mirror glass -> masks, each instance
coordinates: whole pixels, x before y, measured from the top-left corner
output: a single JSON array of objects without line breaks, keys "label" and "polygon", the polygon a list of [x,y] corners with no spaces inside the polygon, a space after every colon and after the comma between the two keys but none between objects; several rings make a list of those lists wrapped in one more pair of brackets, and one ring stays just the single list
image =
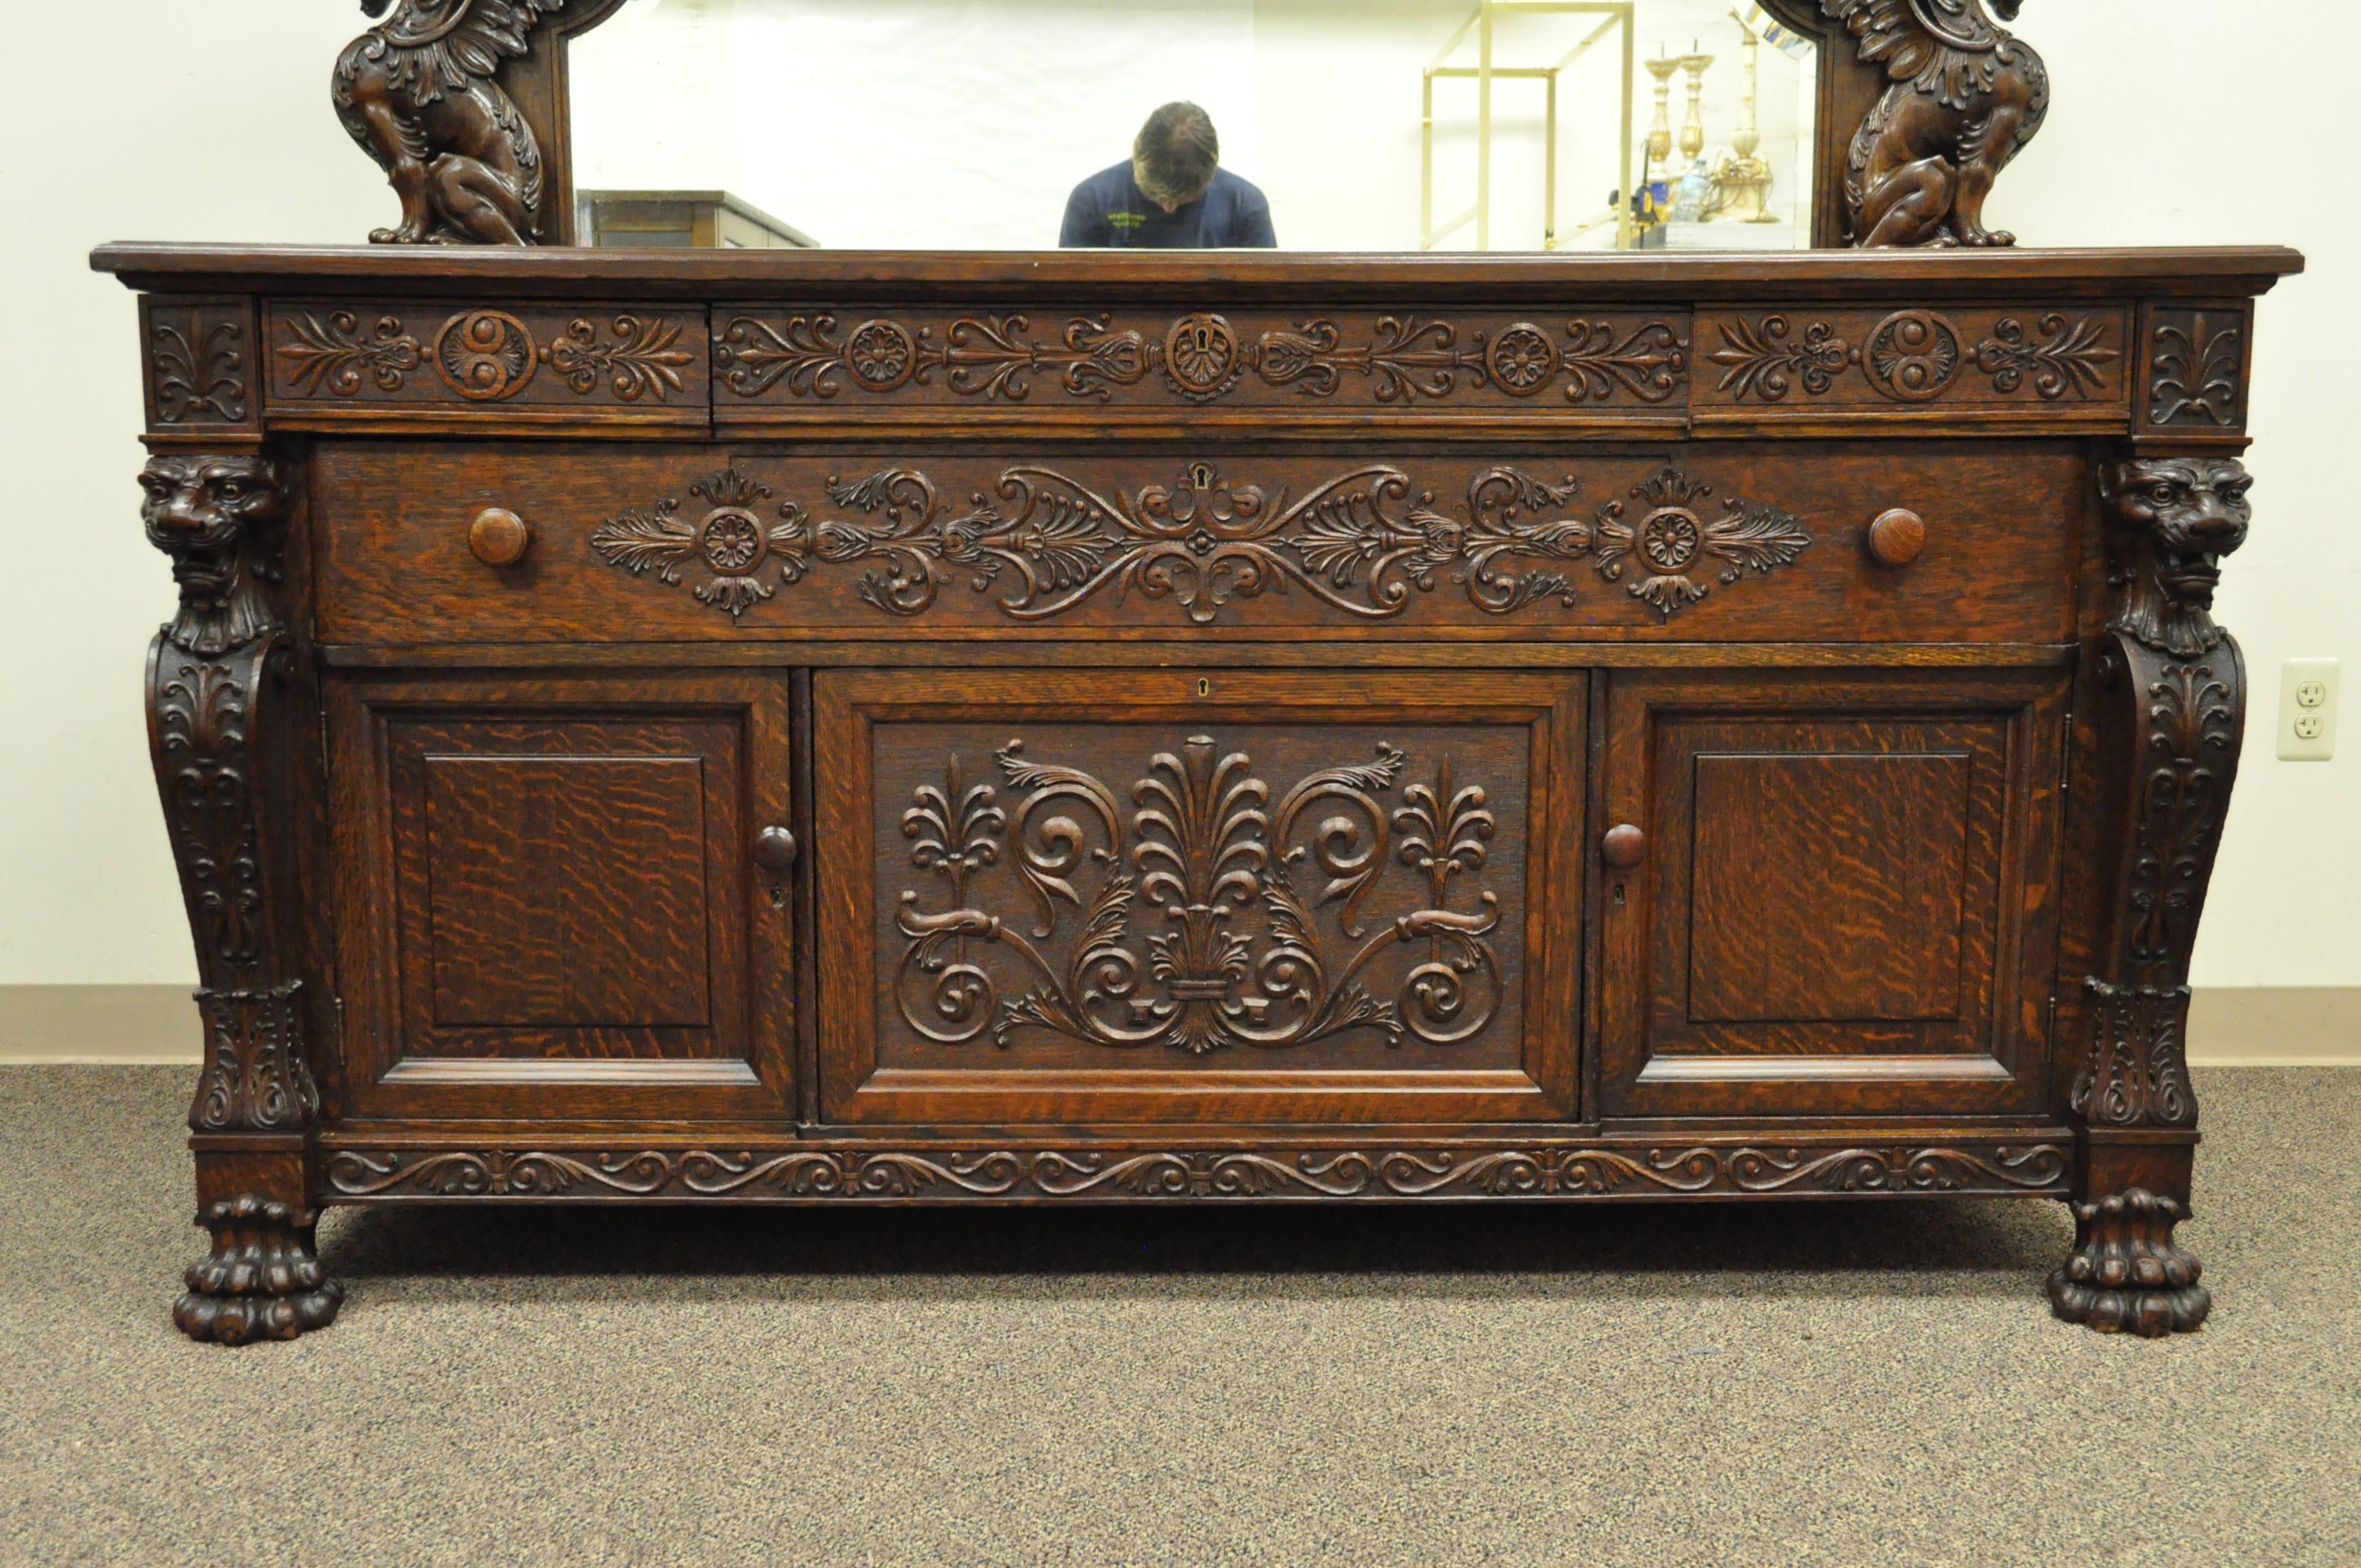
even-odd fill
[{"label": "mirror glass", "polygon": [[[570,62],[579,233],[599,245],[994,250],[1055,248],[1064,237],[1115,245],[1247,244],[1267,234],[1280,247],[1301,251],[1786,249],[1809,247],[1817,49],[1742,0],[631,0],[608,22],[572,42]],[[1185,181],[1206,168],[1204,138],[1185,115],[1165,127],[1144,192],[1133,153],[1152,112],[1175,100],[1201,105],[1218,142],[1216,181],[1192,201]]]}]

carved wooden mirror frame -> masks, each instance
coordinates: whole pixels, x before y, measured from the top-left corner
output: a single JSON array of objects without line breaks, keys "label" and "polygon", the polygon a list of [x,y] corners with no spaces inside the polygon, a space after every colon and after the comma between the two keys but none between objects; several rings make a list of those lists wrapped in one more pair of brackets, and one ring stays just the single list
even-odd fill
[{"label": "carved wooden mirror frame", "polygon": [[[626,0],[360,0],[378,25],[346,49],[337,63],[333,99],[348,133],[384,167],[402,203],[402,223],[371,236],[379,243],[576,244],[567,44],[619,11]],[[1993,20],[2015,21],[2024,0],[1759,0],[1768,15],[1819,44],[1813,247],[2009,245],[2014,237],[1982,228],[1982,204],[1997,175],[2039,128],[2048,105],[2048,76],[2037,53]]]}]

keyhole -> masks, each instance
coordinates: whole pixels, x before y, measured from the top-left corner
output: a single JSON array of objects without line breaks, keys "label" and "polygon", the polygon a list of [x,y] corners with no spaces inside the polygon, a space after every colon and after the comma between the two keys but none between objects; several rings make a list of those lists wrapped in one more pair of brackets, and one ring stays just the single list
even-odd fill
[{"label": "keyhole", "polygon": [[774,883],[769,889],[769,896],[772,906],[774,910],[783,911],[787,907],[787,892],[783,884]]},{"label": "keyhole", "polygon": [[1626,893],[1625,884],[1618,883],[1613,887],[1612,900],[1614,906],[1619,909],[1625,907],[1626,904]]},{"label": "keyhole", "polygon": [[1200,677],[1197,682],[1196,695],[1202,698],[1210,696],[1211,689],[1210,678]]}]

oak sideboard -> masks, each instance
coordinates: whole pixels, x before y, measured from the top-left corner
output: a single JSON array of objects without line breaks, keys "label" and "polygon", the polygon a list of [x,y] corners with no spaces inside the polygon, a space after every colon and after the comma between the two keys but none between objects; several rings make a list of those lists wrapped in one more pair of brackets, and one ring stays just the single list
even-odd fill
[{"label": "oak sideboard", "polygon": [[138,291],[148,410],[145,524],[181,591],[148,661],[153,753],[200,962],[207,1062],[191,1113],[201,1220],[214,1238],[178,1315],[201,1338],[295,1334],[335,1314],[312,1232],[323,1205],[488,1201],[833,1204],[2046,1198],[2075,1204],[2081,1241],[2048,1283],[2059,1316],[2152,1333],[2197,1326],[2209,1298],[2179,1245],[2200,1121],[2185,1063],[2188,960],[2238,758],[2246,688],[2236,645],[2208,616],[2219,565],[2244,539],[2254,299],[2301,264],[2290,251],[1893,250],[1716,257],[910,256],[112,246],[93,259]]}]

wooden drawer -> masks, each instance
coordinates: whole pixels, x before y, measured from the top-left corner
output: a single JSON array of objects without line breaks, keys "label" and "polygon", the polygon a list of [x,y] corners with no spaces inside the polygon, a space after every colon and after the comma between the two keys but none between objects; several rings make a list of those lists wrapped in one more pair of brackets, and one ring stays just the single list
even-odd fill
[{"label": "wooden drawer", "polygon": [[[787,455],[705,445],[322,444],[313,467],[324,641],[349,643],[846,639],[985,632],[1009,637],[1362,639],[2064,642],[2088,510],[2086,455],[2072,442],[1737,443],[1488,457],[1394,449],[1329,454]],[[513,565],[489,566],[470,552],[471,522],[493,507],[523,519],[532,543]],[[1924,519],[1924,552],[1906,565],[1884,565],[1868,548],[1871,523],[1894,508]]]},{"label": "wooden drawer", "polygon": [[1576,1113],[1586,678],[1580,675],[1093,671],[971,673],[851,670],[814,675],[823,1117],[851,1123],[1045,1124],[1087,1121],[1284,1124],[1567,1120]]}]

